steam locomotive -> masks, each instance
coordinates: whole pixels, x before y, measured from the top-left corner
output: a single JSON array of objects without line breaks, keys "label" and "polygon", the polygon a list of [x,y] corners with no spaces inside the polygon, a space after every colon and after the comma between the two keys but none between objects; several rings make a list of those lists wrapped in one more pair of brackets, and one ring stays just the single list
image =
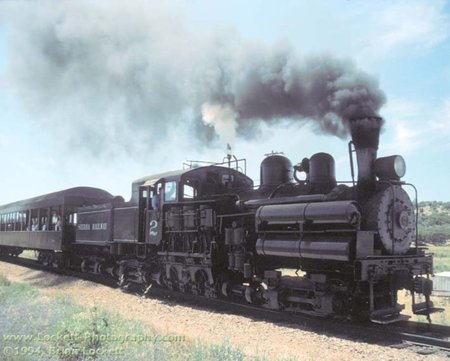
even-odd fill
[{"label": "steam locomotive", "polygon": [[[78,187],[10,204],[0,207],[0,254],[16,256],[26,249],[38,251],[40,263],[49,267],[63,267],[115,278],[122,288],[138,287],[147,293],[152,285],[208,297],[225,297],[237,299],[269,309],[297,312],[326,317],[363,317],[379,323],[390,323],[408,318],[400,313],[405,306],[397,303],[397,290],[406,289],[411,292],[413,313],[427,316],[436,311],[431,301],[433,259],[417,243],[417,205],[413,203],[404,188],[411,185],[400,180],[405,175],[405,161],[398,155],[377,158],[381,117],[349,119],[352,140],[348,143],[353,182],[336,184],[334,158],[326,153],[318,153],[294,166],[284,155],[272,154],[262,161],[259,187],[255,188],[251,179],[243,173],[238,158],[228,157],[228,164],[200,166],[146,177],[133,182],[130,202],[97,188]],[[355,153],[358,174],[355,182],[354,162]],[[285,269],[296,270],[296,275],[286,275]]]}]

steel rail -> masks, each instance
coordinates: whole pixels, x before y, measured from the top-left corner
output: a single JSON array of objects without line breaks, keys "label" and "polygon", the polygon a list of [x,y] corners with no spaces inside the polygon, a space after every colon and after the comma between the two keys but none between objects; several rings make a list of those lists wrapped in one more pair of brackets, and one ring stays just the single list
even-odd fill
[{"label": "steel rail", "polygon": [[[235,314],[241,316],[254,318],[258,320],[278,323],[288,327],[295,328],[360,342],[380,344],[397,347],[402,343],[405,347],[412,346],[434,348],[446,352],[450,352],[450,326],[431,324],[412,321],[405,321],[394,324],[384,325],[345,319],[321,318],[308,315],[267,309],[249,304],[227,299],[199,297],[189,293],[175,292],[161,287],[152,287],[148,294],[149,298],[153,298],[165,302],[189,305],[202,309]],[[37,270],[81,279],[114,288],[119,288],[117,280],[79,271],[47,267],[34,260],[28,258],[0,256],[0,261]],[[146,296],[136,290],[130,292],[142,297]]]}]

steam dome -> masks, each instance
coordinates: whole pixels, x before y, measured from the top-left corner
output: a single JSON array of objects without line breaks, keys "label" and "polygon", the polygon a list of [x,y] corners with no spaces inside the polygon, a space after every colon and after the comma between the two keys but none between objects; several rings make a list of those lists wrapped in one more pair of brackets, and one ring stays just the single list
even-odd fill
[{"label": "steam dome", "polygon": [[261,187],[266,186],[276,186],[284,183],[291,182],[293,178],[293,167],[291,161],[286,157],[282,155],[271,155],[264,159],[261,164],[260,169],[260,177]]}]

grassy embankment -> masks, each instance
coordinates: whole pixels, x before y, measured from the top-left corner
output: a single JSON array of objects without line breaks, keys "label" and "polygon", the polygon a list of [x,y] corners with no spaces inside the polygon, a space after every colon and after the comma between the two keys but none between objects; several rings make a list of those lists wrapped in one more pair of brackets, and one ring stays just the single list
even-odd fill
[{"label": "grassy embankment", "polygon": [[[450,245],[443,246],[429,246],[429,252],[433,254],[433,269],[434,273],[437,273],[445,271],[450,271]],[[434,323],[450,325],[450,297],[446,296],[432,296],[432,299],[435,306],[438,307],[444,308],[444,312],[439,313],[432,315],[433,324]]]},{"label": "grassy embankment", "polygon": [[181,360],[204,361],[223,360],[235,361],[244,360],[262,361],[270,359],[265,356],[247,356],[242,349],[225,342],[221,344],[210,344],[197,340],[191,340],[181,335],[165,335],[156,333],[150,325],[137,321],[130,321],[97,308],[86,308],[74,303],[70,299],[62,297],[49,298],[27,284],[10,282],[0,273],[0,360],[9,361],[41,361],[62,360],[67,361],[90,360],[126,361],[141,360]]},{"label": "grassy embankment", "polygon": [[450,202],[441,202],[434,201],[430,202],[419,202],[419,221],[418,225],[419,241],[429,244],[440,245],[444,245],[446,241],[450,241]]},{"label": "grassy embankment", "polygon": [[445,271],[450,271],[450,245],[446,245],[444,246],[429,246],[428,251],[429,252],[433,254],[433,267],[434,273],[437,273]]}]

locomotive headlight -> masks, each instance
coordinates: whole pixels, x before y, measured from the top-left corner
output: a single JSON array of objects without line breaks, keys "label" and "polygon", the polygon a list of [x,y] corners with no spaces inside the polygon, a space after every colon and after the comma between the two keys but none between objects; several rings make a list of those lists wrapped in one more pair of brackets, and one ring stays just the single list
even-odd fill
[{"label": "locomotive headlight", "polygon": [[399,180],[405,175],[406,171],[406,166],[405,161],[403,157],[399,155],[392,155],[394,156],[383,157],[376,159],[375,164],[375,173],[377,177],[381,180]]}]

